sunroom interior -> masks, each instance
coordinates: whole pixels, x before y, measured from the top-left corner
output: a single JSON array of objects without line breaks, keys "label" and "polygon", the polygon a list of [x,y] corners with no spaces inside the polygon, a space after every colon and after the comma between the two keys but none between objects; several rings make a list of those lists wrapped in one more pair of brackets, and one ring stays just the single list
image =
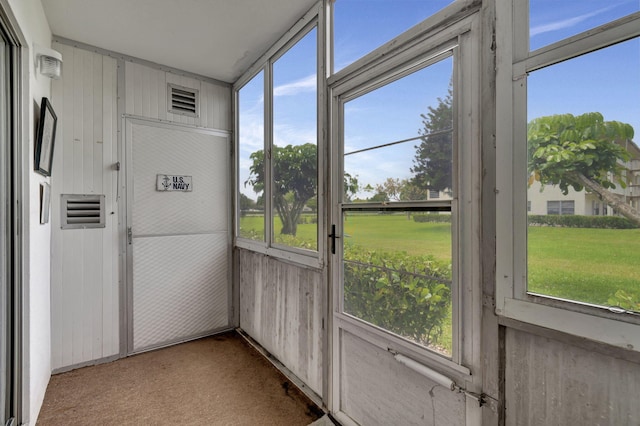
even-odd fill
[{"label": "sunroom interior", "polygon": [[640,262],[640,151],[633,134],[640,129],[640,3],[634,0],[561,3],[544,0],[413,0],[364,2],[356,0],[192,1],[0,0],[2,94],[1,281],[0,423],[9,425],[36,424],[50,378],[55,375],[235,330],[253,343],[316,404],[342,425],[436,424],[459,425],[640,424]]}]

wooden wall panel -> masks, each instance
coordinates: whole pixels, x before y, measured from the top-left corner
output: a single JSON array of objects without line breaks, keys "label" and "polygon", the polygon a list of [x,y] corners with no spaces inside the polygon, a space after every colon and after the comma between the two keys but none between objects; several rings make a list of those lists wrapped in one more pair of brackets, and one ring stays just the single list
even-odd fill
[{"label": "wooden wall panel", "polygon": [[341,391],[340,410],[356,422],[363,425],[434,425],[465,426],[465,396],[433,382],[396,361],[390,352],[373,345],[343,329],[340,336],[340,361]]},{"label": "wooden wall panel", "polygon": [[322,276],[320,271],[308,269],[279,261],[261,254],[239,249],[240,265],[240,327],[320,396],[322,392]]},{"label": "wooden wall panel", "polygon": [[[132,62],[125,62],[125,104],[126,114],[195,126],[223,130],[231,130],[231,91],[230,87],[169,72]],[[198,90],[200,98],[200,112],[198,117],[169,113],[167,100],[168,92],[167,84],[173,84]]]},{"label": "wooden wall panel", "polygon": [[[52,83],[52,104],[58,117],[58,125],[51,182],[52,259],[51,266],[52,366],[54,370],[113,356],[119,353],[118,231],[116,192],[117,174],[114,165],[118,160],[117,137],[117,60],[56,42],[54,48],[62,53],[65,62],[63,78]],[[105,229],[61,230],[60,225],[60,194],[105,194],[106,225]]]},{"label": "wooden wall panel", "polygon": [[506,334],[506,424],[514,426],[553,425],[640,425],[640,364],[590,351],[555,340],[508,328]]}]

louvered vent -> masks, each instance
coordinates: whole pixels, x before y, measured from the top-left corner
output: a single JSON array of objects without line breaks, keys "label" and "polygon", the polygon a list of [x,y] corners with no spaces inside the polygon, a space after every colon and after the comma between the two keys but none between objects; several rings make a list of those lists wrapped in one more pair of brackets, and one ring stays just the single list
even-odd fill
[{"label": "louvered vent", "polygon": [[198,116],[198,107],[199,103],[197,90],[180,86],[169,84],[168,86],[169,100],[169,112],[196,117]]},{"label": "louvered vent", "polygon": [[61,194],[61,229],[105,228],[105,223],[104,205],[105,195],[83,195]]}]

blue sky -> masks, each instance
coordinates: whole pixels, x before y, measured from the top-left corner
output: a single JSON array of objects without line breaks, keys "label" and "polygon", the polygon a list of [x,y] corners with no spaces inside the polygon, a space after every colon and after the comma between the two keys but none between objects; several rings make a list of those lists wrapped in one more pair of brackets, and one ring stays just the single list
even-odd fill
[{"label": "blue sky", "polygon": [[[528,79],[528,119],[545,115],[568,112],[574,114],[596,111],[602,112],[606,120],[616,120],[630,123],[636,131],[636,142],[640,141],[640,41],[636,39],[557,65],[531,73]],[[350,102],[345,107],[345,152],[417,136],[422,126],[420,114],[426,114],[429,106],[436,106],[438,97],[445,98],[452,69],[452,59],[450,58]],[[335,7],[335,69],[339,70],[453,2],[449,0],[337,0]],[[317,35],[315,29],[275,63],[274,70],[274,143],[279,146],[315,142],[315,60],[314,47]],[[530,45],[533,50],[640,10],[640,0],[531,0],[530,17]],[[409,143],[345,157],[345,167],[348,172],[358,175],[361,183],[375,185],[388,177],[409,178],[416,142]],[[242,192],[255,199],[254,191],[242,185],[248,176],[249,154],[263,147],[263,84],[261,74],[241,90],[240,103],[241,124],[240,135],[240,184]]]}]

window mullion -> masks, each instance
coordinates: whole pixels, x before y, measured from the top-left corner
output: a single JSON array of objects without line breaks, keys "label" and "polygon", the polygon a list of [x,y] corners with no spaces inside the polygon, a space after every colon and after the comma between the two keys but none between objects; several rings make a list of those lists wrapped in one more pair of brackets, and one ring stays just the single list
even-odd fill
[{"label": "window mullion", "polygon": [[273,167],[272,163],[273,137],[273,61],[269,60],[264,68],[264,150],[265,158],[264,165],[265,169],[264,173],[265,177],[263,197],[264,195],[264,222],[265,242],[268,248],[273,245],[273,222],[272,218],[273,214]]}]

